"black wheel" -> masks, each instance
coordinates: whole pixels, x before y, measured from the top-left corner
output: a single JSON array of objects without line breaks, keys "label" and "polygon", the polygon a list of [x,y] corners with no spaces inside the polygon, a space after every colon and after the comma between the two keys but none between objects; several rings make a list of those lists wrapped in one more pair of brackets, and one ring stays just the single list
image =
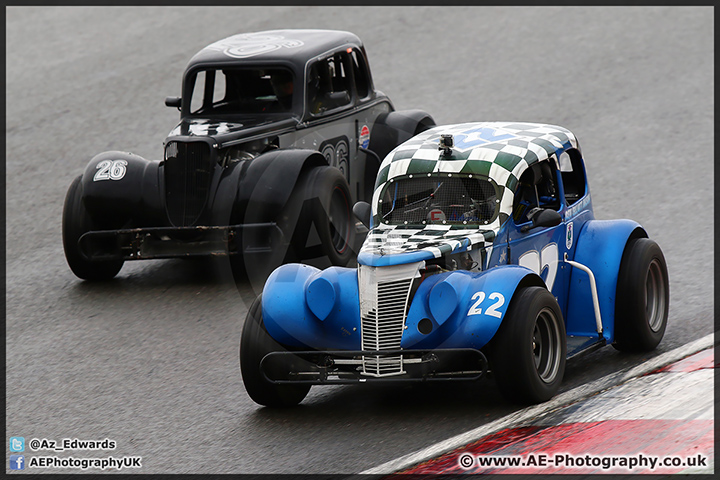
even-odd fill
[{"label": "black wheel", "polygon": [[[298,232],[314,223],[319,239],[321,251],[313,252],[307,249],[300,256],[304,258],[313,258],[325,254],[333,265],[344,266],[348,265],[355,255],[353,248],[355,240],[355,224],[352,214],[351,197],[347,181],[341,172],[337,168],[326,166],[311,169],[299,183],[304,195],[304,205],[296,227]],[[301,234],[292,241],[302,243],[306,241],[307,235]]]},{"label": "black wheel", "polygon": [[261,300],[261,295],[255,299],[248,312],[242,334],[239,354],[242,377],[247,393],[258,404],[270,407],[287,407],[299,404],[305,397],[310,389],[310,385],[278,385],[270,383],[263,375],[260,370],[260,363],[264,356],[271,352],[282,351],[286,349],[272,339],[265,328],[262,317]]},{"label": "black wheel", "polygon": [[618,276],[615,313],[615,342],[613,346],[620,351],[637,352],[653,350],[660,342],[666,329],[669,304],[669,282],[666,262],[660,247],[652,240],[645,238],[629,240],[624,251]]},{"label": "black wheel", "polygon": [[490,354],[490,367],[493,372],[499,388],[507,399],[524,403],[537,403],[546,401],[553,397],[558,390],[564,374],[566,359],[566,333],[561,311],[553,295],[543,287],[526,287],[516,292],[508,308],[508,312],[491,343]]},{"label": "black wheel", "polygon": [[91,261],[82,255],[78,246],[78,240],[84,233],[93,230],[95,226],[82,201],[82,194],[81,175],[73,181],[67,193],[64,205],[62,221],[62,233],[65,256],[68,264],[75,275],[81,279],[90,280],[106,280],[115,277],[122,267],[124,263],[123,259],[113,260]]}]

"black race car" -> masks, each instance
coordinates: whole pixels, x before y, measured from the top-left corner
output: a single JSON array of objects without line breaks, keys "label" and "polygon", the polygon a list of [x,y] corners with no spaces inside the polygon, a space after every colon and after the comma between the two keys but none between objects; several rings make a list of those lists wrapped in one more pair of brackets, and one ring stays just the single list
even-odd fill
[{"label": "black race car", "polygon": [[181,97],[166,97],[165,105],[178,108],[182,119],[165,140],[163,160],[151,161],[126,152],[110,151],[96,155],[68,189],[63,212],[63,244],[71,271],[84,280],[112,279],[127,260],[220,255],[229,257],[236,272],[267,272],[281,263],[327,256],[331,264],[346,265],[354,258],[365,233],[353,221],[352,206],[358,200],[370,201],[380,160],[397,145],[435,124],[430,114],[417,110],[397,112],[388,97],[374,89],[363,43],[353,33],[322,30],[278,30],[231,36],[205,47],[191,59],[185,71]]}]

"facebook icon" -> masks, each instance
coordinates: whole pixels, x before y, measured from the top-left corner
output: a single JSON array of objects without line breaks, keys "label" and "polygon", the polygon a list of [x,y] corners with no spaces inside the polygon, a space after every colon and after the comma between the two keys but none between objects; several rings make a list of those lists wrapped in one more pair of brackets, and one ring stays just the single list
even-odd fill
[{"label": "facebook icon", "polygon": [[24,470],[24,455],[11,455],[10,458],[10,469],[13,470]]}]

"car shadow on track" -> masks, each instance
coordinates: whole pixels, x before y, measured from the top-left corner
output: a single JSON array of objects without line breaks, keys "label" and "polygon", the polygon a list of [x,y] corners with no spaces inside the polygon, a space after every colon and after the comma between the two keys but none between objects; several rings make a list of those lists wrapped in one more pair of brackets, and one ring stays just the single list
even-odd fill
[{"label": "car shadow on track", "polygon": [[312,387],[309,396],[297,407],[275,409],[257,406],[242,409],[228,433],[226,441],[231,444],[265,444],[291,446],[310,455],[325,451],[321,469],[333,471],[339,461],[336,456],[344,462],[358,465],[358,471],[371,466],[363,453],[372,450],[377,458],[372,463],[388,460],[435,442],[440,441],[503,417],[521,408],[504,402],[492,379],[482,379],[472,383],[408,385],[365,385]]},{"label": "car shadow on track", "polygon": [[[491,378],[468,382],[425,384],[407,384],[323,386],[314,386],[305,400],[298,407],[284,408],[270,408],[258,407],[254,414],[260,418],[291,418],[297,421],[319,421],[331,411],[341,412],[345,416],[356,414],[360,416],[369,415],[385,416],[389,414],[459,416],[490,412],[510,412],[521,406],[508,403],[503,399]],[[442,412],[438,411],[438,405],[442,405]]]},{"label": "car shadow on track", "polygon": [[249,306],[262,288],[263,279],[259,279],[254,287],[246,278],[235,279],[228,258],[218,258],[190,258],[159,260],[150,260],[143,262],[127,262],[117,277],[109,280],[91,282],[78,280],[74,287],[80,293],[84,294],[103,293],[109,289],[128,293],[158,290],[164,290],[171,287],[176,288],[208,287],[229,288],[235,287],[242,302]]},{"label": "car shadow on track", "polygon": [[[127,291],[138,289],[144,291],[155,288],[206,286],[234,286],[244,304],[249,307],[257,296],[261,293],[269,272],[260,273],[252,271],[247,273],[243,268],[234,270],[228,257],[219,256],[217,257],[196,257],[126,262],[119,274],[114,279],[98,281],[84,281],[78,280],[76,284],[79,291],[85,293],[102,292],[110,287]],[[304,261],[303,263],[322,269],[331,266],[326,256]],[[356,265],[353,260],[351,268]]]}]

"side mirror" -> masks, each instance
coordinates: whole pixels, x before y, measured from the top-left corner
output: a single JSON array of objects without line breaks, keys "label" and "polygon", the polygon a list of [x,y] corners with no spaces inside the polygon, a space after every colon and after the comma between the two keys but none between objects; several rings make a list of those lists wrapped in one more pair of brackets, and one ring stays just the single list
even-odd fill
[{"label": "side mirror", "polygon": [[173,107],[180,108],[181,104],[181,97],[166,97],[165,101],[165,105],[169,107]]},{"label": "side mirror", "polygon": [[532,225],[526,225],[521,228],[521,232],[525,232],[538,227],[551,227],[559,225],[562,221],[561,215],[556,211],[552,209],[535,209],[536,211],[532,213],[531,218]]},{"label": "side mirror", "polygon": [[338,92],[331,92],[325,94],[325,101],[327,105],[328,110],[343,106],[350,103],[351,98],[348,91],[340,91]]},{"label": "side mirror", "polygon": [[361,221],[365,227],[370,228],[371,211],[371,207],[369,203],[363,201],[359,201],[353,205],[353,213],[357,219]]}]

